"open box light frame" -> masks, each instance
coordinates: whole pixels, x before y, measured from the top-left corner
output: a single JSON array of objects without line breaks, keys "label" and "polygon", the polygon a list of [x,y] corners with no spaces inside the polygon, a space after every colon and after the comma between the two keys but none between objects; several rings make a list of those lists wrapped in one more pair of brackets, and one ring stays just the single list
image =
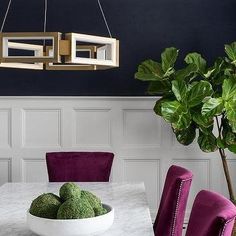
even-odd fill
[{"label": "open box light frame", "polygon": [[[39,57],[43,56],[43,46],[38,45],[34,45],[30,44],[22,43],[9,42],[8,45],[9,49],[15,49],[34,52],[34,55]],[[22,63],[16,62],[18,63],[6,62],[2,62],[1,64],[0,62],[0,67],[11,68],[31,69],[39,70],[43,70],[43,63],[37,63],[39,62],[31,63]]]},{"label": "open box light frame", "polygon": [[[59,32],[31,32],[21,33],[0,33],[0,67],[6,67],[24,69],[41,69],[45,68],[47,70],[92,70],[107,69],[117,67],[119,67],[119,41],[114,38],[103,37],[84,34],[70,33],[66,33],[63,38],[63,34]],[[15,49],[20,51],[34,51],[33,55],[9,55],[9,49]],[[82,51],[89,52],[87,57],[78,56],[77,54]],[[38,42],[45,42],[42,44],[36,44],[35,41]],[[51,45],[47,45],[47,41],[51,41]]]}]

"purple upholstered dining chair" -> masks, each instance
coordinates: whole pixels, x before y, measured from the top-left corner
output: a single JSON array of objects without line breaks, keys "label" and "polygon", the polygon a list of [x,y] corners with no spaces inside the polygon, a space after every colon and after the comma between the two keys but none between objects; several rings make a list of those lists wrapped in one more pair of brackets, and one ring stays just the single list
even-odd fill
[{"label": "purple upholstered dining chair", "polygon": [[155,236],[181,236],[182,234],[184,218],[186,206],[192,180],[193,174],[188,170],[178,166],[173,165],[169,169],[166,178],[163,191],[159,208],[155,222],[153,227]]},{"label": "purple upholstered dining chair", "polygon": [[236,207],[229,200],[222,196],[216,193],[204,190],[203,190],[198,193],[195,199],[191,213],[187,230],[186,236],[231,236],[232,231],[234,224],[234,220],[236,216]]},{"label": "purple upholstered dining chair", "polygon": [[46,153],[46,160],[49,178],[49,182],[65,182],[69,181],[76,182],[108,182],[109,180],[112,165],[113,161],[114,155],[113,153],[105,152],[53,152],[51,153]]}]

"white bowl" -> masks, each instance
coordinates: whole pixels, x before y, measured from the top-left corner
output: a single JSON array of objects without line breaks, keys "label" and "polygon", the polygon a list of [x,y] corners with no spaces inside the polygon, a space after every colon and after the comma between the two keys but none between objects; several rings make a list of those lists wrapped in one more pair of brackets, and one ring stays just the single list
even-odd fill
[{"label": "white bowl", "polygon": [[27,212],[27,223],[30,230],[39,235],[44,236],[82,236],[89,235],[100,234],[104,232],[110,228],[113,223],[114,219],[114,210],[110,205],[103,204],[103,207],[107,209],[107,213],[103,215],[95,217],[82,219],[71,219],[65,220],[49,219],[45,218],[37,217]]}]

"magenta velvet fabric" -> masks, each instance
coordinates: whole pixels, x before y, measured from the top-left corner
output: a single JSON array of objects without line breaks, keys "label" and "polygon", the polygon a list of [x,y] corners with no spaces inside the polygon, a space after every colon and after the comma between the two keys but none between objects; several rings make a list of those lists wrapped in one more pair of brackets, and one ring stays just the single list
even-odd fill
[{"label": "magenta velvet fabric", "polygon": [[70,181],[77,182],[108,182],[109,180],[112,165],[113,161],[114,155],[113,153],[105,152],[54,152],[50,153],[46,153],[46,160],[48,172],[49,180],[51,182],[66,182]]},{"label": "magenta velvet fabric", "polygon": [[166,178],[163,191],[159,208],[157,216],[154,225],[154,230],[155,236],[181,236],[182,234],[183,224],[186,206],[191,184],[193,175],[190,171],[181,167],[172,165],[169,169]]},{"label": "magenta velvet fabric", "polygon": [[187,230],[186,236],[231,236],[232,230],[234,224],[234,220],[236,215],[236,207],[229,200],[222,196],[216,193],[204,190],[203,190],[198,193],[195,199],[191,213]]}]

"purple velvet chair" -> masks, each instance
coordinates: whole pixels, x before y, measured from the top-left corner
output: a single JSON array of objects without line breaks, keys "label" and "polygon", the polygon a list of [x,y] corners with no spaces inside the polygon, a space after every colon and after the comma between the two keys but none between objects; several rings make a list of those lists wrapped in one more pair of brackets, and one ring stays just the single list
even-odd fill
[{"label": "purple velvet chair", "polygon": [[222,196],[216,193],[204,190],[203,190],[198,193],[195,199],[190,217],[188,226],[186,236],[231,236],[232,230],[234,225],[234,221],[236,214],[236,207],[229,200]]},{"label": "purple velvet chair", "polygon": [[76,182],[108,182],[109,180],[112,165],[113,161],[114,155],[113,153],[103,152],[53,152],[51,153],[46,153],[46,160],[49,178],[49,182],[69,182],[67,181]]},{"label": "purple velvet chair", "polygon": [[193,175],[190,171],[181,167],[172,165],[169,169],[167,174],[163,191],[159,208],[156,219],[154,225],[154,230],[155,236],[180,236],[182,235],[184,216],[191,184]]}]

